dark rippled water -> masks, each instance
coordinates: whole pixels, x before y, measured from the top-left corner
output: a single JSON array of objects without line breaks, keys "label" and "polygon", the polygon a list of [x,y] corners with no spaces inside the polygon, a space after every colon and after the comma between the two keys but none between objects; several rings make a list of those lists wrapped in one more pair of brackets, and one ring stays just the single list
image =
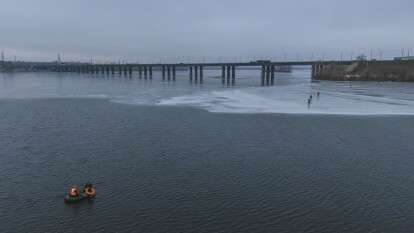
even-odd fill
[{"label": "dark rippled water", "polygon": [[[132,106],[91,99],[2,99],[0,106],[0,232],[256,232],[412,232],[414,228],[414,116],[348,116],[253,114],[219,114],[183,107]],[[94,182],[99,195],[94,202],[68,206],[62,202],[68,185],[88,182]]]}]

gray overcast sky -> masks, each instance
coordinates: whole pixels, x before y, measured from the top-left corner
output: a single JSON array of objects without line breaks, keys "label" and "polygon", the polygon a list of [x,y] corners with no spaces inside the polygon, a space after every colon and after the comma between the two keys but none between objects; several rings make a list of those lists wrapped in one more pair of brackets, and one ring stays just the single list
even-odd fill
[{"label": "gray overcast sky", "polygon": [[353,51],[357,53],[371,49],[387,52],[413,47],[414,0],[349,0],[345,1],[333,0],[144,0],[0,0],[0,47],[9,57],[15,55],[21,58],[46,59],[55,59],[58,52],[68,59],[87,59],[91,57],[110,60],[127,59],[128,61],[169,59],[191,57],[277,57],[284,53],[288,56],[308,56],[311,52],[318,56],[322,54],[338,56],[341,50],[347,54]]}]

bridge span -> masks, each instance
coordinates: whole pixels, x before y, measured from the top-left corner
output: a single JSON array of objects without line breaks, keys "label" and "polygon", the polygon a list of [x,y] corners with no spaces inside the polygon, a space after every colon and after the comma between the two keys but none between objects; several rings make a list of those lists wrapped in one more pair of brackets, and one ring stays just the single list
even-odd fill
[{"label": "bridge span", "polygon": [[[330,79],[331,76],[336,76],[339,80],[353,76],[357,77],[364,76],[372,77],[373,72],[370,70],[361,74],[360,70],[365,67],[380,67],[373,71],[378,70],[384,73],[394,73],[401,70],[398,65],[401,63],[407,63],[408,61],[403,62],[393,61],[379,61],[375,60],[369,61],[339,61],[335,60],[329,61],[276,61],[260,60],[251,62],[201,63],[134,63],[122,64],[110,63],[100,64],[73,62],[56,62],[34,63],[27,62],[22,64],[31,68],[25,70],[36,71],[59,72],[65,72],[93,74],[102,74],[113,75],[118,74],[121,76],[132,77],[136,74],[139,78],[152,79],[154,72],[160,72],[162,80],[175,81],[177,70],[188,72],[188,77],[191,82],[203,83],[204,73],[204,69],[214,67],[218,72],[223,84],[235,84],[237,74],[236,73],[237,67],[257,67],[260,73],[261,81],[261,85],[273,85],[277,73],[281,71],[283,67],[300,66],[311,66],[311,75],[312,79]],[[381,70],[381,67],[396,67],[397,71],[391,70],[390,72]],[[2,63],[0,67],[4,68],[13,66]],[[414,63],[410,61],[410,68]]]},{"label": "bridge span", "polygon": [[103,64],[81,63],[54,63],[42,64],[36,67],[39,70],[54,72],[68,72],[94,74],[102,74],[113,75],[118,74],[132,77],[136,72],[139,78],[152,79],[154,72],[160,72],[163,80],[174,81],[176,80],[176,74],[177,70],[186,70],[188,73],[189,80],[202,83],[205,69],[211,67],[216,67],[220,72],[222,84],[234,84],[236,79],[236,67],[258,67],[261,73],[260,74],[262,85],[273,85],[276,74],[281,71],[282,67],[291,66],[312,66],[312,77],[318,75],[318,73],[322,71],[324,65],[329,64],[339,64],[348,65],[352,63],[352,61],[288,61],[284,62],[262,61],[256,61],[254,62],[215,63],[151,63],[145,64],[137,63],[119,64],[111,63]]}]

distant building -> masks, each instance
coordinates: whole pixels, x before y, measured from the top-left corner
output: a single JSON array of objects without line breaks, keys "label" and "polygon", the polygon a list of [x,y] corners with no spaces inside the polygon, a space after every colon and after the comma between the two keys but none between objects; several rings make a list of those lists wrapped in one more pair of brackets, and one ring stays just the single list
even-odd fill
[{"label": "distant building", "polygon": [[395,56],[394,61],[407,61],[414,60],[414,56],[405,56],[403,57],[396,57]]}]

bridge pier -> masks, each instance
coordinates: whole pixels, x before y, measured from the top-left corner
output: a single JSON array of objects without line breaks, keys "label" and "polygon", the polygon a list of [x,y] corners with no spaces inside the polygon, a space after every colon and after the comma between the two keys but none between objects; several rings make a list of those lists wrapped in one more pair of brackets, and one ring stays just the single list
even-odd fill
[{"label": "bridge pier", "polygon": [[165,78],[165,72],[166,74],[165,66],[162,66],[162,79],[164,82]]},{"label": "bridge pier", "polygon": [[232,85],[235,85],[235,80],[236,74],[235,70],[236,72],[236,67],[234,66],[232,66]]},{"label": "bridge pier", "polygon": [[311,79],[314,79],[316,75],[315,76],[316,70],[315,64],[312,64],[312,68]]},{"label": "bridge pier", "polygon": [[176,79],[176,68],[174,65],[172,68],[172,78],[174,82]]},{"label": "bridge pier", "polygon": [[193,80],[193,68],[190,64],[189,69],[189,79],[191,83]]},{"label": "bridge pier", "polygon": [[127,66],[129,65],[123,65],[123,72],[124,76],[127,76],[128,71],[128,67]]},{"label": "bridge pier", "polygon": [[318,76],[319,70],[318,71],[319,67],[319,64],[313,64],[312,67],[312,71],[311,78],[314,79]]},{"label": "bridge pier", "polygon": [[270,79],[271,71],[271,67],[268,65],[266,68],[266,85],[269,86],[270,84]]},{"label": "bridge pier", "polygon": [[222,85],[226,84],[225,83],[225,77],[226,67],[224,66],[221,67],[222,71],[221,76],[222,81]]},{"label": "bridge pier", "polygon": [[273,86],[274,85],[275,71],[275,67],[273,64],[271,67],[271,85]]},{"label": "bridge pier", "polygon": [[140,79],[142,79],[142,66],[138,66],[139,78]]},{"label": "bridge pier", "polygon": [[167,66],[167,75],[168,81],[171,81],[171,67],[169,66]]},{"label": "bridge pier", "polygon": [[228,80],[226,80],[227,82],[228,87],[230,85],[231,73],[231,66],[229,65],[227,65],[227,75],[226,79]]},{"label": "bridge pier", "polygon": [[152,79],[153,75],[153,68],[151,65],[149,68],[148,66],[149,72],[149,78]]},{"label": "bridge pier", "polygon": [[130,77],[131,75],[132,77],[133,70],[131,69],[133,69],[131,65],[130,64],[128,68],[130,69],[128,69]]},{"label": "bridge pier", "polygon": [[146,66],[144,66],[144,79],[146,80],[148,76],[148,67]]},{"label": "bridge pier", "polygon": [[195,73],[195,82],[197,85],[198,81],[198,66],[196,66],[194,67],[195,71],[194,69]]},{"label": "bridge pier", "polygon": [[312,65],[312,79],[314,79],[318,77],[321,73],[322,72],[324,67],[323,68],[323,64],[317,63],[316,63]]},{"label": "bridge pier", "polygon": [[261,85],[264,86],[265,84],[265,77],[266,69],[264,65],[262,65],[261,72]]},{"label": "bridge pier", "polygon": [[200,71],[200,84],[204,83],[203,82],[203,75],[204,77],[203,70],[203,66],[201,66],[199,67]]}]

